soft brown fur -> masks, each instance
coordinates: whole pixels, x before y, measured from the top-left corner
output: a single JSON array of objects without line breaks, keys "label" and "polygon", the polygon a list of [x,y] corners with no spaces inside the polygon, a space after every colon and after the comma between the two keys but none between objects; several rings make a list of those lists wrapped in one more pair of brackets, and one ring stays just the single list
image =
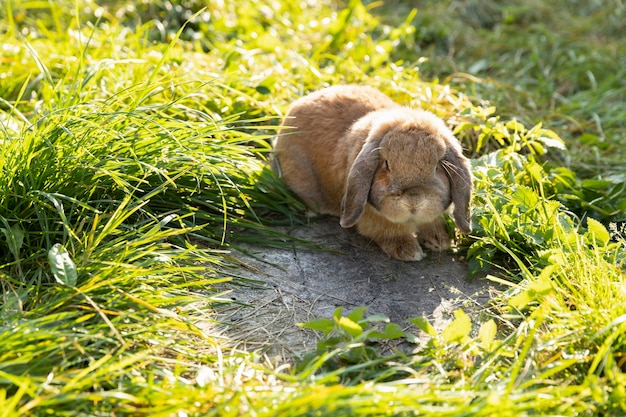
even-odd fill
[{"label": "soft brown fur", "polygon": [[450,241],[442,214],[451,206],[458,229],[468,234],[471,230],[469,205],[472,187],[469,161],[462,154],[461,146],[441,119],[428,112],[400,106],[376,89],[362,86],[334,86],[313,93],[298,100],[291,106],[283,123],[284,129],[274,142],[275,156],[273,168],[281,174],[289,187],[315,212],[338,216],[343,227],[356,226],[359,233],[374,240],[384,252],[395,258],[405,260],[421,260],[424,255],[420,243],[430,249],[440,250],[449,247]]}]

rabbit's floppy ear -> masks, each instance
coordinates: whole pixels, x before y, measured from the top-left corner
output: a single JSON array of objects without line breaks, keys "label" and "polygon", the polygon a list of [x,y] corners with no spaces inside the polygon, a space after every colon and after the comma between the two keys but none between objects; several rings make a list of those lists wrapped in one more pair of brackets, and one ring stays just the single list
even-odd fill
[{"label": "rabbit's floppy ear", "polygon": [[376,172],[380,163],[379,146],[380,138],[368,138],[351,167],[349,171],[346,183],[346,189],[343,196],[341,206],[340,225],[345,228],[353,227],[363,215],[372,183]]},{"label": "rabbit's floppy ear", "polygon": [[451,199],[454,204],[453,216],[456,224],[460,231],[464,233],[471,233],[471,220],[470,203],[472,188],[472,179],[468,161],[460,152],[452,148],[448,148],[440,162],[450,182],[450,195]]}]

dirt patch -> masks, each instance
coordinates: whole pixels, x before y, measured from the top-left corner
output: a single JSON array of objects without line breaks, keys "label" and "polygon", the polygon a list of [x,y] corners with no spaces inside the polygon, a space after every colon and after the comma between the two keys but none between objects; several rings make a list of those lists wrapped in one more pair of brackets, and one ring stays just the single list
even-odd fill
[{"label": "dirt patch", "polygon": [[481,279],[469,281],[467,265],[451,252],[431,253],[421,262],[404,262],[389,258],[373,243],[366,240],[354,231],[341,228],[335,218],[319,218],[310,224],[291,231],[291,235],[317,243],[327,251],[310,251],[292,248],[280,249],[246,246],[249,256],[241,253],[235,255],[248,264],[249,268],[236,271],[238,275],[255,281],[247,285],[231,285],[232,292],[227,295],[240,304],[228,305],[217,310],[217,320],[222,323],[221,330],[245,350],[266,349],[269,355],[280,356],[284,360],[314,349],[317,336],[314,332],[297,327],[295,323],[302,323],[318,317],[330,317],[337,307],[342,306],[346,312],[358,306],[368,306],[368,314],[385,314],[392,321],[408,328],[408,318],[425,316],[430,319],[435,328],[441,329],[449,322],[454,311],[461,307],[475,311],[485,304],[496,290],[491,282]]}]

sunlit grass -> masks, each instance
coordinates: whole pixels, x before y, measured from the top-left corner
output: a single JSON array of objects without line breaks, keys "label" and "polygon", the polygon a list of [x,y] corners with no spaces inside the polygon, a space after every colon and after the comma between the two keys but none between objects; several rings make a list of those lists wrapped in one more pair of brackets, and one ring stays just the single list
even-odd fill
[{"label": "sunlit grass", "polygon": [[[290,204],[298,206],[282,185],[265,167],[273,121],[235,114],[223,115],[212,106],[224,97],[233,101],[238,93],[211,76],[187,78],[173,68],[166,54],[181,52],[175,46],[150,48],[132,35],[114,28],[108,35],[92,27],[89,39],[59,33],[53,40],[38,36],[28,41],[5,36],[6,48],[18,55],[8,64],[7,78],[19,72],[3,103],[0,196],[2,271],[0,378],[3,394],[0,407],[6,415],[30,415],[52,410],[61,415],[86,415],[143,409],[150,415],[166,415],[184,405],[160,403],[162,408],[150,413],[152,388],[174,385],[196,371],[200,363],[225,365],[230,355],[223,339],[200,330],[198,323],[210,323],[215,284],[232,279],[221,270],[237,262],[223,250],[243,230],[257,231],[246,235],[250,240],[260,233],[267,244],[273,236],[260,222],[290,222]],[[48,261],[57,246],[68,252],[64,274],[57,273]],[[124,45],[103,44],[113,34]],[[121,46],[130,56],[117,56]],[[284,238],[274,233],[277,243]]]},{"label": "sunlit grass", "polygon": [[[262,6],[245,0],[207,5],[198,1],[95,4],[81,1],[37,2],[10,0],[0,4],[0,291],[0,414],[6,416],[41,415],[417,415],[621,415],[626,411],[624,269],[626,250],[623,229],[594,221],[594,213],[606,220],[622,213],[620,179],[604,156],[619,158],[623,87],[620,80],[620,10],[598,1],[579,13],[547,14],[544,3],[459,7],[460,2],[434,2],[416,13],[378,4],[272,1]],[[271,363],[259,353],[234,351],[225,336],[212,331],[213,305],[226,302],[215,288],[236,278],[226,273],[238,264],[228,250],[241,241],[278,245],[293,244],[267,225],[297,223],[302,206],[266,167],[272,135],[291,100],[322,85],[360,81],[381,88],[399,101],[427,108],[449,121],[474,161],[476,193],[473,235],[464,242],[472,270],[487,270],[510,288],[479,317],[458,311],[448,328],[437,334],[421,317],[411,321],[418,327],[405,330],[358,310],[323,319],[308,327],[328,332],[315,352],[289,367]],[[401,339],[411,344],[417,331],[426,331],[431,341],[410,354],[381,349],[378,342]],[[572,40],[591,32],[607,40],[594,55],[584,41],[571,44],[556,36],[563,31]],[[598,151],[571,164],[586,175],[601,174],[585,181],[560,164],[591,149]],[[563,136],[571,151],[543,165],[560,145]],[[419,75],[448,80],[451,84],[427,81]],[[455,15],[463,16],[463,25],[452,22]],[[533,30],[518,37],[519,26]],[[606,27],[593,28],[602,18]]]}]

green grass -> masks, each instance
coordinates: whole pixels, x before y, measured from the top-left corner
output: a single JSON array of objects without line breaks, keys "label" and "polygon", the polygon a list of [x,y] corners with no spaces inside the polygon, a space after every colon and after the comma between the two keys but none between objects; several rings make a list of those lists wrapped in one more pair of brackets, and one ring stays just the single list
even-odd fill
[{"label": "green grass", "polygon": [[[626,217],[624,174],[624,6],[599,0],[575,10],[566,2],[517,1],[505,6],[483,2],[425,2],[415,14],[403,4],[272,1],[262,5],[246,0],[205,4],[199,1],[94,2],[77,1],[37,2],[6,0],[0,2],[0,342],[0,416],[71,415],[438,415],[442,416],[541,415],[619,416],[626,413],[625,231],[618,221]],[[238,279],[223,271],[238,266],[228,249],[243,240],[270,245],[283,245],[286,237],[267,226],[300,222],[302,206],[266,167],[270,140],[287,106],[296,98],[325,84],[365,82],[408,104],[424,106],[449,121],[473,159],[476,186],[473,235],[462,243],[474,273],[488,271],[509,288],[480,315],[455,312],[455,320],[439,334],[422,317],[411,320],[416,327],[406,330],[359,309],[304,324],[323,333],[318,348],[287,369],[269,362],[259,353],[233,350],[228,339],[209,330],[214,306],[223,302],[217,284]],[[418,331],[427,332],[431,341],[411,355],[382,348],[398,338],[412,344]]]}]

